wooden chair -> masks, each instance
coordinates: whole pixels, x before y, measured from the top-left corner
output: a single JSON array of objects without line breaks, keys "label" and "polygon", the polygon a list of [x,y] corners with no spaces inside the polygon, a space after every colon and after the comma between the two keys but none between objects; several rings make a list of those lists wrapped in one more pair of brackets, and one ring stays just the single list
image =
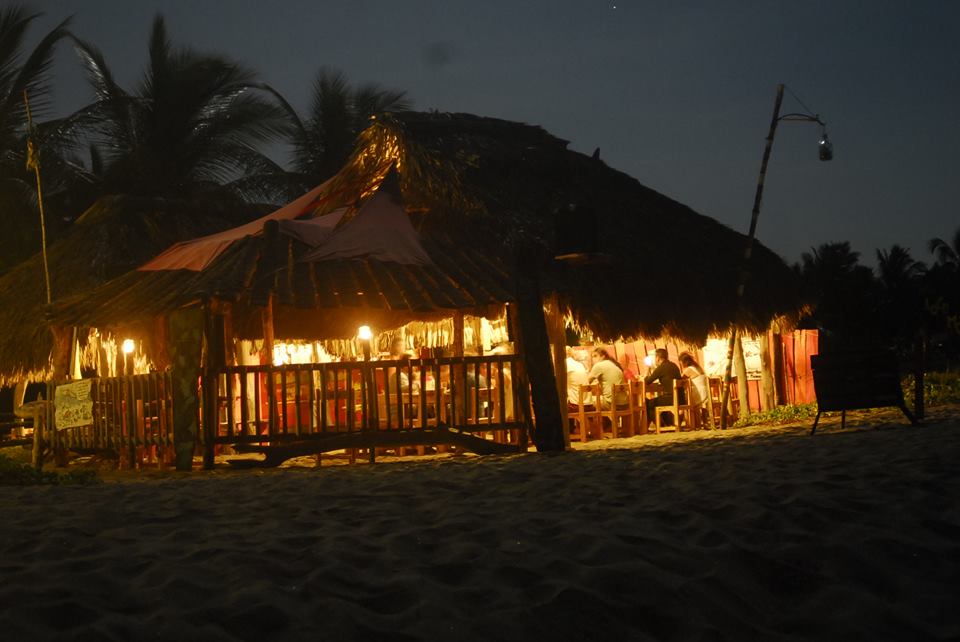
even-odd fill
[{"label": "wooden chair", "polygon": [[[678,433],[680,429],[681,415],[676,388],[677,382],[683,380],[674,380],[673,399],[672,404],[656,406],[653,420],[656,433],[676,431]],[[670,417],[672,421],[668,424],[665,419],[666,415]]]},{"label": "wooden chair", "polygon": [[633,434],[638,435],[647,434],[649,421],[646,411],[646,384],[641,380],[637,380],[629,382],[630,396],[630,403],[633,413]]},{"label": "wooden chair", "polygon": [[610,421],[612,438],[623,437],[632,437],[635,433],[634,411],[631,402],[631,389],[628,383],[613,384],[612,393],[613,402],[610,408],[603,411],[604,416]]},{"label": "wooden chair", "polygon": [[[723,379],[719,377],[709,377],[709,399],[710,415],[715,426],[719,428],[721,424],[722,396]],[[730,396],[729,401],[730,413],[728,416],[728,427],[733,425],[736,421],[739,415],[739,402],[737,380],[734,376],[730,383]]]},{"label": "wooden chair", "polygon": [[591,385],[583,385],[579,386],[578,402],[576,408],[571,409],[570,416],[574,421],[576,430],[572,436],[576,436],[583,444],[590,439],[592,435],[598,436],[602,435],[602,423],[603,411],[599,409],[598,402],[600,398],[600,387],[599,382]]},{"label": "wooden chair", "polygon": [[692,403],[692,382],[688,379],[682,378],[674,380],[673,385],[673,390],[674,406],[680,421],[676,422],[678,432],[685,424],[687,430],[696,430],[699,425],[700,405]]}]

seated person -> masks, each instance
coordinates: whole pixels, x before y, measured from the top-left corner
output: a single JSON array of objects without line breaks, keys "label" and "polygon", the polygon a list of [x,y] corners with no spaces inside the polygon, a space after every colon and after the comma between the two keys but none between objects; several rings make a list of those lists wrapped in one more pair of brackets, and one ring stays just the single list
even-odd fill
[{"label": "seated person", "polygon": [[[586,369],[581,362],[574,358],[572,349],[568,346],[566,350],[567,392],[567,401],[568,405],[571,409],[575,409],[579,405],[580,385],[588,385],[588,378]],[[584,400],[588,403],[592,403],[592,400]]]},{"label": "seated person", "polygon": [[691,403],[695,405],[702,405],[707,402],[709,393],[708,386],[708,379],[702,368],[689,353],[685,352],[679,355],[680,364],[683,368],[681,375],[691,381]]},{"label": "seated person", "polygon": [[660,348],[655,351],[655,369],[644,378],[645,384],[649,386],[653,383],[659,383],[662,392],[657,396],[646,400],[646,408],[648,420],[653,423],[656,419],[656,406],[668,406],[673,404],[673,381],[681,377],[680,369],[677,365],[669,360],[667,349]]},{"label": "seated person", "polygon": [[618,363],[607,353],[606,349],[598,346],[593,349],[594,363],[588,375],[588,380],[591,384],[595,380],[601,384],[601,391],[600,408],[609,409],[615,400],[618,407],[629,402],[625,399],[613,399],[613,386],[625,382],[623,371]]},{"label": "seated person", "polygon": [[[400,391],[405,393],[411,390],[410,376],[405,368],[388,368],[387,373],[391,394],[395,394],[398,382]],[[391,344],[391,348],[389,359],[398,361],[407,360],[409,356],[405,349],[403,339],[397,337]],[[419,391],[419,382],[414,379],[412,388],[414,393]]]}]

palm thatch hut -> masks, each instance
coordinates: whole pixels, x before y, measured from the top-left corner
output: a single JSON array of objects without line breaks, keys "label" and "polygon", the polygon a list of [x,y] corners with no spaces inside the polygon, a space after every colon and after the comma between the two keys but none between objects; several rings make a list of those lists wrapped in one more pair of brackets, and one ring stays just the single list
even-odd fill
[{"label": "palm thatch hut", "polygon": [[[108,196],[99,200],[76,221],[67,235],[50,246],[48,252],[52,294],[55,300],[86,292],[142,264],[173,243],[237,225],[263,211],[263,207],[238,203],[192,202],[168,199],[125,196]],[[0,276],[0,338],[0,384],[6,385],[24,379],[42,380],[51,377],[54,338],[48,328],[42,256],[38,254]]]},{"label": "palm thatch hut", "polygon": [[[795,277],[781,259],[761,244],[755,246],[743,305],[738,308],[735,291],[745,237],[590,157],[567,149],[567,144],[538,127],[463,114],[405,113],[383,116],[364,131],[349,165],[297,207],[294,218],[316,217],[346,208],[336,225],[343,226],[359,211],[358,204],[374,193],[390,169],[396,167],[401,198],[414,230],[443,271],[458,271],[462,286],[486,273],[493,264],[500,273],[513,273],[519,248],[533,253],[543,293],[556,293],[564,310],[599,339],[668,335],[694,342],[735,325],[746,331],[764,331],[773,318],[794,313],[800,308]],[[137,270],[70,307],[65,319],[86,323],[118,322],[152,316],[206,297],[263,304],[268,293],[299,309],[368,306],[390,307],[394,284],[365,283],[370,270],[354,274],[349,263],[298,262],[296,232],[284,229],[285,245],[269,260],[261,238],[246,236],[263,228],[257,223],[218,249],[226,253],[197,270],[185,265]],[[570,234],[592,246],[594,261],[553,261]],[[415,309],[415,301],[392,304]],[[328,281],[319,268],[335,272]]]},{"label": "palm thatch hut", "polygon": [[[520,343],[525,354],[538,422],[553,427],[539,432],[538,446],[556,449],[561,428],[555,410],[559,405],[547,331],[557,333],[557,320],[567,314],[599,338],[667,335],[701,343],[709,333],[736,327],[751,331],[765,331],[774,317],[795,314],[801,307],[793,274],[776,254],[757,243],[748,270],[752,276],[740,306],[735,293],[745,237],[590,157],[567,149],[567,144],[538,127],[465,114],[405,113],[381,117],[365,130],[348,165],[283,216],[217,244],[216,254],[194,264],[159,259],[59,308],[58,321],[70,325],[113,325],[149,322],[149,318],[200,304],[213,311],[223,302],[230,304],[234,330],[240,336],[272,333],[260,322],[266,309],[278,325],[278,334],[298,338],[343,336],[355,332],[358,315],[382,314],[382,325],[513,301]],[[379,192],[392,192],[428,261],[397,260],[394,254],[379,258],[374,250],[394,247],[409,233],[390,235],[374,249],[367,240],[346,253],[329,252],[328,237],[309,237],[326,223],[342,238],[353,224],[374,219],[364,214]],[[311,219],[313,232],[302,230],[292,218]],[[553,319],[545,324],[543,303],[548,298]],[[370,238],[374,230],[369,226],[357,238]]]}]

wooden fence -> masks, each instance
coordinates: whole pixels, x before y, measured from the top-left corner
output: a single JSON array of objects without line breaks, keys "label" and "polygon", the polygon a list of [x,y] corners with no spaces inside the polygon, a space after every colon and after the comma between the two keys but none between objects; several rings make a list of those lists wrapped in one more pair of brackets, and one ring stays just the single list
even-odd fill
[{"label": "wooden fence", "polygon": [[523,414],[517,412],[521,396],[514,378],[518,364],[516,355],[489,356],[379,361],[340,362],[275,366],[229,366],[219,370],[211,387],[216,393],[213,409],[216,420],[205,424],[203,440],[217,444],[307,441],[344,433],[397,431],[411,433],[410,442],[416,442],[416,433],[441,427],[485,436],[502,443],[518,443]]},{"label": "wooden fence", "polygon": [[[93,379],[91,385],[93,424],[88,426],[59,429],[46,440],[57,449],[67,449],[82,452],[110,451],[117,454],[132,466],[148,461],[160,464],[172,457],[173,437],[172,385],[170,372],[154,372],[147,374]],[[55,387],[51,385],[48,389],[52,400]]]}]

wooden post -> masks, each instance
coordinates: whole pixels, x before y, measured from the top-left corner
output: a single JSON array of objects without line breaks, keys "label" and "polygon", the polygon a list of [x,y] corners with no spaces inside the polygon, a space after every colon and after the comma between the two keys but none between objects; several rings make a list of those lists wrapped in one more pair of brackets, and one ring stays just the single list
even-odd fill
[{"label": "wooden post", "polygon": [[772,332],[772,364],[775,387],[774,385],[775,403],[778,406],[787,404],[786,387],[786,376],[782,334],[778,332]]},{"label": "wooden post", "polygon": [[204,327],[206,351],[201,388],[203,397],[203,410],[202,414],[204,443],[203,466],[205,470],[213,470],[215,458],[215,443],[219,418],[217,406],[218,388],[218,370],[225,366],[224,315],[215,313],[208,304],[204,309],[205,322]]},{"label": "wooden post", "polygon": [[204,328],[204,311],[200,308],[195,307],[177,310],[169,315],[169,342],[168,353],[172,365],[171,376],[173,391],[173,417],[174,447],[176,455],[176,469],[182,471],[191,470],[198,429],[198,380],[201,374],[201,353]]},{"label": "wooden post", "polygon": [[915,397],[914,414],[917,420],[924,420],[925,410],[924,385],[926,346],[926,339],[925,332],[922,328],[917,335],[915,346],[914,373],[914,389]]},{"label": "wooden post", "polygon": [[[778,123],[780,118],[779,114],[783,98],[784,84],[778,84],[776,94],[773,114],[763,154],[751,217],[750,227],[744,250],[743,261],[738,277],[738,282],[736,292],[736,307],[738,311],[742,302],[747,278],[761,205],[766,172]],[[722,398],[721,428],[727,428],[727,404],[729,397],[729,389],[731,374],[731,369],[738,333],[734,319],[728,346]],[[741,398],[741,409],[747,400]]]},{"label": "wooden post", "polygon": [[273,351],[275,338],[274,331],[273,308],[274,300],[274,296],[271,295],[266,306],[261,310],[261,316],[263,339],[263,343],[260,356],[260,361],[261,365],[273,365]]},{"label": "wooden post", "polygon": [[734,365],[737,378],[738,395],[740,404],[739,417],[744,417],[750,414],[747,375],[741,338],[738,333],[735,344],[734,357]]},{"label": "wooden post", "polygon": [[540,253],[535,247],[519,248],[516,273],[517,285],[517,317],[527,375],[530,382],[535,417],[534,442],[539,452],[564,451],[564,430],[556,380],[551,356],[538,275]]},{"label": "wooden post", "polygon": [[545,309],[548,335],[551,349],[558,397],[560,401],[560,409],[565,448],[570,448],[570,443],[568,407],[566,397],[566,391],[567,373],[566,369],[565,332],[564,318],[560,313],[560,306],[558,297],[554,294],[548,297]]},{"label": "wooden post", "polygon": [[51,356],[52,368],[52,380],[57,381],[69,379],[71,372],[71,342],[74,336],[72,329],[68,327],[51,325],[50,329],[53,339],[53,343]]},{"label": "wooden post", "polygon": [[464,357],[464,313],[461,311],[455,311],[453,314],[453,328],[454,332],[453,341],[453,356],[458,357]]},{"label": "wooden post", "polygon": [[774,381],[772,355],[770,348],[770,337],[768,331],[757,336],[760,349],[761,369],[760,410],[765,411],[772,409],[775,405]]}]

